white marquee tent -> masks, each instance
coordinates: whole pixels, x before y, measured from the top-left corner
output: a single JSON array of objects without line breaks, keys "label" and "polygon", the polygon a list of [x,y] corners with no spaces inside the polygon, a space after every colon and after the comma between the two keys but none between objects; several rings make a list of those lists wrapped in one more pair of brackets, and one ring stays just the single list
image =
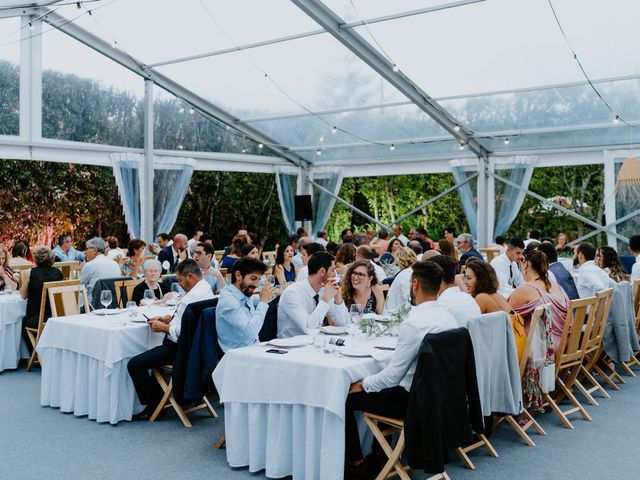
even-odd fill
[{"label": "white marquee tent", "polygon": [[[0,104],[0,109],[19,109],[19,121],[12,135],[0,135],[0,158],[70,162],[109,166],[124,158],[139,164],[140,236],[153,237],[154,175],[166,161],[189,164],[195,169],[278,173],[281,203],[290,209],[293,192],[314,194],[325,223],[344,177],[453,172],[470,225],[475,225],[480,246],[486,245],[496,229],[507,229],[525,195],[533,167],[603,164],[605,176],[605,226],[563,209],[589,224],[595,232],[606,231],[609,244],[627,240],[615,227],[638,213],[634,210],[616,219],[615,176],[623,159],[638,154],[640,115],[640,37],[635,33],[640,4],[631,0],[406,0],[393,2],[382,0],[122,0],[0,1],[0,59],[19,64],[20,79],[16,105]],[[103,85],[144,95],[144,148],[43,138],[43,70],[54,70],[100,80]],[[154,148],[154,100],[163,94],[178,97],[191,109],[260,144],[260,153],[163,151]],[[513,189],[515,212],[495,208],[496,180]],[[565,208],[540,197],[553,208]]]}]

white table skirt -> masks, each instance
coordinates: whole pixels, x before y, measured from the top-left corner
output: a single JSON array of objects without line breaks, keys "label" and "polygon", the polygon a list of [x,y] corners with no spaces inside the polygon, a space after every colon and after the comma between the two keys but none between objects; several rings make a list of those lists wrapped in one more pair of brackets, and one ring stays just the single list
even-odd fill
[{"label": "white table skirt", "polygon": [[14,369],[18,366],[20,355],[22,320],[26,311],[26,301],[15,295],[4,295],[0,297],[0,372],[6,369]]},{"label": "white table skirt", "polygon": [[[42,360],[41,391],[41,405],[59,407],[62,412],[72,412],[78,416],[87,415],[89,419],[115,424],[123,420],[130,420],[133,414],[142,410],[126,367],[129,359],[162,343],[165,334],[151,332],[146,323],[131,323],[126,314],[110,316],[99,316],[92,314],[50,318],[36,349]],[[167,314],[167,309],[155,311],[144,307],[140,310],[148,315]]]}]

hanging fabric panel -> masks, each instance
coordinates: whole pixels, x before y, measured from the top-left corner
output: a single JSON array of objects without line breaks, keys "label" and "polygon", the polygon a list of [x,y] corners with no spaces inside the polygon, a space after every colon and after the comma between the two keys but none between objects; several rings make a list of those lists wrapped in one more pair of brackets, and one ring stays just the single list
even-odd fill
[{"label": "hanging fabric panel", "polygon": [[295,221],[295,210],[294,199],[297,189],[297,182],[299,174],[299,169],[292,167],[276,167],[276,181],[278,193],[284,223],[288,234],[292,234],[296,232]]},{"label": "hanging fabric panel", "polygon": [[[494,236],[505,235],[516,217],[524,201],[526,194],[525,192],[514,187],[497,180],[495,186],[496,211],[498,212],[495,225]],[[515,156],[504,159],[497,159],[495,165],[496,174],[507,178],[512,182],[523,187],[524,189],[528,189],[537,160],[537,156]]]},{"label": "hanging fabric panel", "polygon": [[[470,234],[477,239],[477,178],[456,189],[458,193],[464,212],[466,216]],[[474,159],[457,159],[449,162],[450,167],[456,183],[460,183],[466,180],[477,171],[477,161]]]},{"label": "hanging fabric panel", "polygon": [[[313,222],[311,235],[316,235],[319,230],[323,230],[332,212],[336,199],[327,193],[319,189],[314,186],[313,193]],[[316,168],[312,172],[313,181],[330,191],[335,195],[339,194],[344,174],[344,168],[340,167],[334,167],[326,168]]]},{"label": "hanging fabric panel", "polygon": [[110,155],[113,166],[113,173],[116,181],[125,219],[130,237],[133,238],[139,238],[141,221],[140,216],[140,204],[139,191],[138,168],[139,163],[143,157],[139,154],[121,153],[114,153]]}]

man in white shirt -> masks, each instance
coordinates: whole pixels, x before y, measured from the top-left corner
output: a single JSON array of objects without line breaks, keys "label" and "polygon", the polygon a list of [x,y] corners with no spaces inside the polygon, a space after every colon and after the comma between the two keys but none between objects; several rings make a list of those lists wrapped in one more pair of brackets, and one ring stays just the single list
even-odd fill
[{"label": "man in white shirt", "polygon": [[609,288],[610,283],[608,274],[602,269],[596,265],[594,261],[596,253],[596,248],[590,242],[583,242],[577,247],[574,262],[580,265],[576,275],[576,287],[580,298],[585,298],[593,296],[599,291]]},{"label": "man in white shirt", "polygon": [[201,270],[196,261],[191,259],[186,259],[178,265],[175,272],[178,282],[186,293],[182,298],[173,315],[158,316],[149,318],[147,323],[153,332],[162,332],[166,334],[162,345],[149,350],[130,359],[127,367],[141,404],[146,405],[143,411],[133,416],[131,420],[148,420],[155,409],[163,393],[156,381],[149,373],[150,369],[163,365],[170,364],[174,361],[177,350],[177,344],[180,333],[182,316],[187,306],[192,303],[213,298],[213,293],[208,283],[203,279]]},{"label": "man in white shirt", "polygon": [[524,241],[525,248],[532,242],[540,242],[541,234],[539,230],[529,230],[527,240]]},{"label": "man in white shirt", "polygon": [[360,441],[354,411],[365,411],[394,418],[404,418],[409,398],[409,392],[415,371],[418,353],[425,335],[458,328],[455,318],[437,302],[437,296],[442,284],[443,272],[441,267],[429,260],[414,264],[411,279],[411,296],[413,307],[408,317],[400,326],[397,345],[387,366],[377,374],[371,375],[351,385],[346,403],[345,418],[345,430],[346,434],[345,449],[346,462],[345,469],[345,477],[361,475],[366,468],[360,447]]},{"label": "man in white shirt", "polygon": [[324,251],[324,247],[320,244],[315,242],[311,242],[300,246],[299,252],[302,258],[303,266],[299,270],[296,275],[296,282],[301,282],[307,280],[309,275],[308,272],[308,261],[311,255],[319,251]]},{"label": "man in white shirt", "polygon": [[278,308],[277,338],[285,338],[308,334],[308,330],[321,327],[326,316],[329,316],[335,325],[346,325],[350,317],[342,299],[340,289],[335,279],[335,267],[334,258],[329,252],[321,251],[313,254],[309,259],[308,266],[309,278],[303,282],[291,284],[285,289],[280,298]]},{"label": "man in white shirt", "polygon": [[101,237],[96,237],[87,241],[85,250],[86,262],[81,271],[79,279],[81,284],[86,286],[89,300],[92,298],[92,292],[96,282],[101,279],[120,277],[121,273],[119,264],[105,255],[106,247],[106,243]]},{"label": "man in white shirt", "polygon": [[407,246],[409,239],[404,235],[403,234],[402,228],[396,224],[395,223],[392,227],[392,231],[394,235],[391,239],[398,239],[403,242],[403,246]]},{"label": "man in white shirt", "polygon": [[308,236],[304,236],[299,238],[296,243],[294,248],[294,243],[292,240],[292,247],[294,250],[298,250],[297,252],[291,260],[291,262],[295,267],[301,268],[304,264],[302,257],[301,248],[305,244],[314,242],[312,238]]},{"label": "man in white shirt", "polygon": [[317,237],[315,241],[315,242],[320,244],[321,245],[326,248],[327,243],[328,244],[329,240],[328,233],[324,230],[319,230],[317,233]]},{"label": "man in white shirt", "polygon": [[187,246],[192,258],[197,246],[199,242],[200,244],[200,239],[203,234],[204,233],[200,230],[196,230],[192,238],[188,240],[188,242]]},{"label": "man in white shirt", "polygon": [[636,260],[632,268],[631,277],[631,281],[640,280],[640,235],[632,235],[629,240],[629,251],[636,256]]},{"label": "man in white shirt", "polygon": [[506,298],[509,298],[514,289],[525,283],[525,282],[519,267],[520,263],[525,260],[523,255],[525,246],[523,241],[518,238],[511,238],[508,243],[507,249],[505,253],[497,256],[490,263],[494,269],[499,283],[499,287],[498,292]]},{"label": "man in white shirt", "polygon": [[439,255],[431,258],[432,261],[440,266],[443,271],[442,283],[439,292],[437,303],[451,313],[456,320],[458,326],[463,326],[467,325],[469,320],[481,315],[481,310],[473,297],[469,294],[460,290],[460,288],[454,284],[455,278],[456,263],[451,257],[444,255]]},{"label": "man in white shirt", "polygon": [[412,271],[412,267],[408,267],[398,273],[395,277],[388,291],[384,311],[385,315],[393,314],[410,302],[410,290]]},{"label": "man in white shirt", "polygon": [[369,261],[372,265],[374,269],[377,281],[381,285],[387,276],[385,272],[379,265],[372,261],[374,253],[373,249],[368,245],[360,245],[356,250],[355,261],[364,260]]}]

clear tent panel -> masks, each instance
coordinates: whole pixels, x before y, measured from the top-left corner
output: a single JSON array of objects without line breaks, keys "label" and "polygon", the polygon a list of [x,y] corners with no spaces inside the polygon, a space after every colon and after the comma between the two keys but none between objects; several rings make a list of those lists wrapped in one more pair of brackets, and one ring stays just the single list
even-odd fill
[{"label": "clear tent panel", "polygon": [[[229,48],[240,45],[319,29],[318,25],[287,0],[247,0],[228,2],[209,0],[181,0],[178,4],[171,0],[123,0],[99,5],[85,4],[79,12],[74,2],[55,10],[89,31],[110,42],[118,41],[119,46],[138,59],[148,64]],[[87,14],[87,10],[92,10],[92,15]]]},{"label": "clear tent panel", "polygon": [[20,33],[21,27],[19,18],[0,19],[0,135],[10,135],[14,136],[19,135],[19,117],[20,113],[19,86],[20,38]]},{"label": "clear tent panel", "polygon": [[395,14],[401,11],[411,11],[425,8],[436,7],[448,3],[446,0],[404,0],[401,2],[394,2],[386,0],[323,0],[323,2],[345,21],[350,22],[357,22],[363,19],[370,19]]},{"label": "clear tent panel", "polygon": [[380,108],[372,108],[311,116],[296,117],[250,122],[251,125],[294,150],[306,147],[314,149],[329,146],[375,143],[399,144],[421,139],[436,137],[449,139],[450,135],[432,119],[415,105],[411,104]]},{"label": "clear tent panel", "polygon": [[142,148],[143,144],[143,108],[144,82],[142,78],[74,39],[48,25],[43,24],[43,51],[42,55],[43,73],[42,85],[43,137],[92,143]]},{"label": "clear tent panel", "polygon": [[[382,52],[414,82],[432,96],[451,96],[581,81],[584,77],[558,27],[548,2],[533,0],[514,1],[506,0],[493,0],[377,23],[355,29],[375,48]],[[614,0],[609,2],[567,0],[553,3],[566,33],[590,77],[599,78],[640,73],[640,58],[636,53],[640,47],[640,38],[635,33],[640,4],[621,0]],[[601,20],[615,18],[615,22]]]},{"label": "clear tent panel", "polygon": [[328,34],[324,34],[228,54],[158,67],[159,71],[209,100],[243,118],[294,113],[359,106],[405,100],[404,96],[380,77]]}]

